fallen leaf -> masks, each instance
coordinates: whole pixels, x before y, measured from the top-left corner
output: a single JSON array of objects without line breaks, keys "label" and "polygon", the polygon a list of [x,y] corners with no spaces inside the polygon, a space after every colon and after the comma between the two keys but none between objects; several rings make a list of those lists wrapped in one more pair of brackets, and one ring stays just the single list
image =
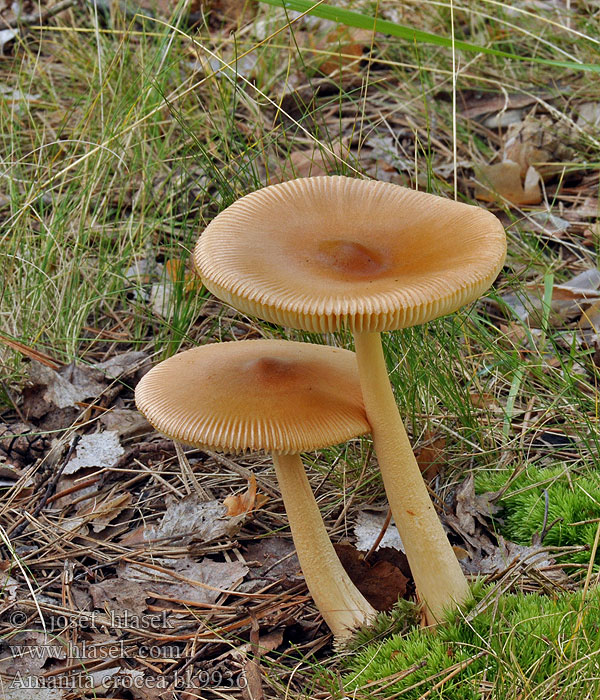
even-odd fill
[{"label": "fallen leaf", "polygon": [[6,45],[11,43],[18,35],[18,29],[2,29],[0,32],[0,54],[2,54]]},{"label": "fallen leaf", "polygon": [[374,34],[368,30],[339,25],[331,32],[327,34],[324,41],[317,42],[315,48],[330,51],[331,55],[319,64],[319,70],[323,73],[329,75],[348,69],[358,74],[360,68],[360,59],[365,51],[370,45]]},{"label": "fallen leaf", "polygon": [[[536,104],[536,96],[515,93],[515,94],[508,93],[504,91],[501,93],[494,93],[469,90],[460,90],[456,94],[459,106],[462,116],[472,119],[495,112],[500,113],[510,110],[519,110],[530,105]],[[451,94],[446,92],[446,99],[451,99]]]},{"label": "fallen leaf", "polygon": [[[20,467],[25,467],[42,457],[49,447],[48,441],[44,435],[31,424],[19,422],[9,424],[0,422],[0,454],[4,455],[13,467],[13,471]],[[2,476],[11,476],[8,471]]]},{"label": "fallen leaf", "polygon": [[94,364],[93,368],[99,371],[107,378],[111,380],[121,378],[144,369],[150,369],[151,364],[150,359],[147,353],[142,351],[132,351],[115,355],[103,362]]},{"label": "fallen leaf", "polygon": [[500,198],[517,205],[528,205],[541,203],[542,195],[539,183],[539,173],[531,166],[526,174],[524,183],[521,179],[520,164],[510,160],[505,161],[491,165],[480,165],[477,169],[478,178],[480,182],[476,182],[475,197],[481,201],[493,202]]},{"label": "fallen leaf", "polygon": [[580,127],[593,133],[600,127],[600,102],[588,102],[580,105],[578,110],[577,125]]},{"label": "fallen leaf", "polygon": [[[23,688],[15,687],[10,687],[10,681],[0,681],[0,691],[4,700],[32,700],[32,695],[31,688],[27,688],[28,678],[22,677]],[[35,700],[64,700],[66,691],[60,688],[40,687],[36,687],[35,696]]]},{"label": "fallen leaf", "polygon": [[147,607],[146,602],[147,595],[145,586],[122,578],[117,579],[111,578],[98,583],[90,584],[88,590],[95,608],[113,612],[115,617],[125,618],[127,614],[141,619]]},{"label": "fallen leaf", "polygon": [[152,526],[147,529],[144,535],[146,541],[161,539],[174,539],[178,545],[189,544],[192,539],[201,542],[206,542],[223,538],[229,538],[237,533],[246,516],[242,515],[230,517],[224,504],[217,500],[209,501],[204,501],[196,494],[191,494],[178,501],[172,496],[167,496],[167,508],[159,527]]},{"label": "fallen leaf", "polygon": [[277,183],[294,178],[326,175],[335,170],[337,162],[347,160],[349,153],[347,147],[342,143],[338,142],[331,147],[330,151],[316,147],[311,150],[296,150],[291,152],[280,168],[271,178],[271,183]]},{"label": "fallen leaf", "polygon": [[131,493],[123,493],[109,500],[106,500],[99,503],[95,501],[91,504],[84,504],[82,508],[77,510],[77,514],[82,517],[86,523],[91,523],[93,531],[97,533],[102,531],[130,505],[132,498]]},{"label": "fallen leaf", "polygon": [[[0,84],[0,94],[1,100],[6,102],[11,105],[22,102],[32,102],[37,100],[41,97],[40,93],[33,94],[23,93],[21,90]],[[7,30],[2,30],[0,33],[1,38],[2,32]],[[2,44],[2,40],[0,37],[0,44]]]},{"label": "fallen leaf", "polygon": [[20,674],[24,676],[40,676],[47,662],[51,660],[64,660],[67,656],[67,650],[54,635],[48,636],[43,631],[27,630],[10,636],[6,641],[6,645],[0,659],[0,672],[13,676]]},{"label": "fallen leaf", "polygon": [[438,475],[445,461],[444,457],[446,444],[446,439],[444,435],[437,434],[431,431],[426,431],[423,436],[423,445],[415,451],[415,457],[418,465],[424,478],[430,481]]},{"label": "fallen leaf", "polygon": [[472,392],[469,397],[471,403],[475,408],[486,409],[498,409],[499,405],[497,400],[495,396],[489,393],[483,392]]},{"label": "fallen leaf", "polygon": [[518,163],[521,177],[525,177],[529,168],[534,167],[544,181],[563,170],[562,163],[572,161],[574,156],[574,149],[568,144],[572,137],[564,123],[556,124],[546,115],[539,117],[531,114],[522,122],[508,128],[504,145],[503,160]]},{"label": "fallen leaf", "polygon": [[76,448],[73,456],[67,464],[63,472],[64,476],[72,474],[83,468],[91,467],[104,468],[113,466],[125,452],[120,442],[118,433],[113,431],[105,431],[88,435],[84,435],[81,439]]},{"label": "fallen leaf", "polygon": [[[356,539],[355,543],[356,549],[366,552],[370,551],[373,545],[381,532],[386,520],[387,514],[371,512],[364,510],[358,513],[354,530],[354,534]],[[387,528],[385,533],[379,545],[380,548],[389,547],[404,552],[404,547],[399,533],[392,521]]]},{"label": "fallen leaf", "polygon": [[0,600],[7,602],[13,602],[17,600],[17,596],[19,584],[17,580],[13,578],[7,573],[3,571],[0,571]]},{"label": "fallen leaf", "polygon": [[250,563],[258,562],[258,566],[251,566],[249,573],[250,580],[262,582],[283,579],[289,581],[292,586],[303,579],[299,562],[292,541],[281,537],[266,537],[250,543],[246,547],[244,553],[245,560]]},{"label": "fallen leaf", "polygon": [[154,594],[173,600],[212,604],[216,602],[223,590],[230,590],[238,585],[248,572],[248,568],[239,561],[229,562],[219,562],[204,558],[200,563],[188,558],[170,560],[157,558],[152,562],[166,571],[160,571],[138,564],[126,564],[118,569],[119,578],[142,585],[148,597]]},{"label": "fallen leaf", "polygon": [[250,477],[247,490],[240,494],[233,494],[228,496],[224,499],[223,504],[227,509],[227,516],[232,517],[246,514],[253,510],[258,509],[269,500],[267,495],[263,494],[257,494],[257,488],[255,475],[253,473]]},{"label": "fallen leaf", "polygon": [[[399,551],[386,548],[386,555],[377,551],[372,554],[368,562],[364,560],[364,556],[353,546],[348,544],[335,544],[334,548],[349,577],[359,590],[376,610],[390,610],[399,598],[405,595],[409,579],[401,572],[404,567],[406,571],[408,566],[406,556]],[[395,553],[390,558],[390,552]]]},{"label": "fallen leaf", "polygon": [[[36,361],[32,361],[29,368],[29,380],[36,392],[41,393],[42,400],[51,405],[46,408],[46,412],[54,407],[63,408],[72,407],[88,398],[97,397],[104,390],[106,385],[100,372],[92,368],[73,364],[54,370]],[[39,418],[42,414],[33,416]]]},{"label": "fallen leaf", "polygon": [[563,327],[568,319],[574,319],[583,315],[588,305],[600,299],[600,272],[595,268],[589,268],[567,282],[553,285],[549,310],[544,308],[544,302],[545,290],[543,285],[536,284],[523,287],[518,295],[512,292],[501,296],[502,300],[522,322],[526,323],[531,329],[540,328],[546,316],[550,325],[557,328]]},{"label": "fallen leaf", "polygon": [[192,269],[187,267],[185,261],[178,259],[170,259],[165,262],[165,267],[172,284],[184,282],[184,293],[195,293],[200,291],[203,285],[201,280],[197,273]]},{"label": "fallen leaf", "polygon": [[99,422],[104,426],[105,430],[116,432],[120,438],[138,436],[142,434],[152,432],[154,429],[142,414],[138,411],[129,409],[117,408],[105,412],[99,417]]},{"label": "fallen leaf", "polygon": [[461,538],[472,560],[481,557],[482,553],[491,554],[496,551],[496,546],[492,541],[495,537],[491,523],[491,517],[499,512],[500,508],[493,503],[494,494],[490,493],[479,495],[475,493],[473,476],[471,473],[455,490],[453,505],[454,513],[449,508],[444,512],[443,523]]},{"label": "fallen leaf", "polygon": [[564,571],[552,567],[556,562],[541,545],[533,545],[525,546],[504,540],[502,537],[498,537],[498,546],[486,556],[460,560],[467,572],[487,575],[501,573],[517,562],[543,572],[545,577],[564,584],[570,582]]},{"label": "fallen leaf", "polygon": [[569,282],[560,284],[555,284],[553,288],[553,300],[566,300],[587,301],[591,300],[596,301],[600,296],[600,270],[595,267],[586,270],[573,277]]},{"label": "fallen leaf", "polygon": [[[547,211],[542,211],[530,214],[526,221],[523,222],[524,226],[537,233],[541,233],[561,239],[568,230],[571,224],[569,221]],[[530,227],[526,224],[532,224]]]}]

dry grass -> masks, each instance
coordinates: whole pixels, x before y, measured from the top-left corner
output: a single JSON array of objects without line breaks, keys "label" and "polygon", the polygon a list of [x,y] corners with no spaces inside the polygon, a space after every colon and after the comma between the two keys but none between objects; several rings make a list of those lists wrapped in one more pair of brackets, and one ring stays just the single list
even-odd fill
[{"label": "dry grass", "polygon": [[[600,103],[600,89],[594,73],[471,53],[369,33],[332,35],[333,26],[248,3],[245,15],[215,0],[191,29],[181,6],[167,19],[140,19],[114,9],[107,16],[86,6],[69,9],[42,25],[28,27],[0,59],[0,85],[9,89],[0,100],[2,176],[0,183],[2,279],[0,306],[3,420],[8,426],[25,417],[21,394],[32,355],[59,363],[101,361],[126,350],[141,349],[157,360],[195,344],[257,336],[301,337],[237,315],[190,282],[188,259],[197,235],[214,215],[241,195],[281,178],[323,171],[366,175],[472,202],[479,164],[500,160],[507,129],[485,120],[504,116],[549,120],[529,134],[532,140],[548,134],[571,149],[551,158],[557,172],[544,183],[541,204],[530,208],[501,201],[487,205],[505,221],[509,238],[508,263],[489,299],[448,319],[388,336],[387,353],[400,404],[418,448],[440,435],[444,442],[442,473],[431,486],[442,499],[469,471],[563,464],[566,470],[596,469],[598,450],[597,411],[598,351],[592,334],[578,335],[581,307],[558,319],[551,301],[555,286],[596,265],[600,138],[579,119],[582,103]],[[26,464],[20,480],[4,489],[0,518],[3,561],[19,584],[19,601],[4,597],[0,618],[2,638],[10,639],[15,611],[26,613],[26,628],[61,620],[60,643],[78,639],[81,614],[73,590],[114,578],[124,560],[143,565],[187,557],[243,561],[246,543],[289,534],[268,460],[256,457],[228,461],[194,453],[191,471],[182,470],[172,445],[151,435],[125,438],[126,453],[117,465],[85,477],[63,503],[55,492],[36,513],[74,433],[93,433],[103,412],[116,405],[132,408],[132,379],[126,378],[62,424],[33,429],[63,448]],[[129,666],[172,679],[176,670],[249,672],[252,647],[268,634],[286,631],[278,651],[260,659],[264,697],[328,697],[343,655],[336,654],[302,583],[234,595],[224,594],[208,607],[174,599],[152,603],[175,621],[169,630],[117,629],[108,616],[99,621],[107,640],[125,640]],[[542,3],[514,6],[482,1],[452,8],[442,3],[384,2],[375,9],[388,19],[460,41],[544,59],[597,64],[599,11],[591,2],[570,8]],[[192,494],[197,483],[217,500],[246,488],[248,466],[271,499],[248,519],[235,539],[181,546],[174,543],[129,544],[122,540],[134,529],[159,521],[166,509],[165,494]],[[311,480],[332,539],[351,537],[356,512],[368,505],[385,508],[384,495],[365,441],[309,458]],[[130,505],[101,536],[65,527],[87,478],[94,479],[98,508],[123,492],[131,495]],[[497,589],[543,590],[549,584],[542,576],[511,567]],[[141,657],[141,647],[175,645],[183,657],[175,663]],[[509,292],[542,310],[521,322],[506,300]],[[558,233],[538,212],[559,216],[569,226]],[[230,690],[212,685],[202,697],[230,697]],[[551,432],[570,439],[550,447],[541,438]],[[103,658],[85,667],[89,673],[111,665]],[[358,2],[351,7],[369,15],[375,7]],[[42,672],[52,678],[59,667],[52,661]],[[146,697],[116,692],[108,697]]]}]

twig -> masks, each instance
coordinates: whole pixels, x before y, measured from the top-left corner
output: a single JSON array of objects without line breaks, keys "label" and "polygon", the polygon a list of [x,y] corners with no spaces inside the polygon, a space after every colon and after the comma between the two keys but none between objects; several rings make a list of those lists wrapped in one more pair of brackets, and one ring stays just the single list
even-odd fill
[{"label": "twig", "polygon": [[[54,492],[59,481],[66,466],[73,454],[82,437],[78,434],[75,434],[72,439],[67,453],[53,479],[51,479],[47,485],[44,495],[32,514],[32,518],[36,518],[41,512]],[[14,529],[10,535],[11,539],[15,539],[21,535],[29,523],[29,520],[23,519]]]},{"label": "twig", "polygon": [[384,522],[379,533],[376,538],[371,547],[367,553],[364,557],[365,562],[375,551],[381,542],[389,526],[391,519],[392,514],[390,508],[389,508]]},{"label": "twig", "polygon": [[16,28],[42,24],[47,20],[72,7],[77,4],[77,0],[60,0],[58,3],[40,13],[18,16],[13,19],[3,22],[4,28]]}]

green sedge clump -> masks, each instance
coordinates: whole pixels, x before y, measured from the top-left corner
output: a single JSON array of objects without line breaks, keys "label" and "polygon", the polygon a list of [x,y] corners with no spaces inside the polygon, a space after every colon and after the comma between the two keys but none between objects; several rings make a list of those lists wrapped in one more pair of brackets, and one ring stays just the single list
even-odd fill
[{"label": "green sedge clump", "polygon": [[[568,555],[573,563],[587,564],[599,524],[600,512],[600,472],[586,471],[581,474],[558,467],[539,469],[528,467],[509,484],[508,488],[497,503],[502,509],[497,515],[497,531],[508,540],[524,545],[531,544],[533,536],[541,533],[544,524],[546,491],[548,503],[547,526],[552,525],[543,538],[544,545],[561,547],[579,545],[586,545],[588,550]],[[475,488],[478,493],[500,490],[508,481],[513,472],[502,471],[481,473],[475,476]],[[596,562],[600,562],[600,549],[596,557]]]},{"label": "green sedge clump", "polygon": [[[426,694],[429,699],[468,700],[509,700],[528,697],[538,700],[554,698],[588,698],[600,696],[600,590],[591,588],[584,598],[582,593],[565,593],[552,597],[529,594],[505,594],[494,600],[484,611],[469,620],[468,607],[448,614],[446,623],[433,630],[414,628],[406,635],[397,635],[357,650],[347,663],[343,683],[344,697],[361,698],[383,698],[391,696],[417,700]],[[475,598],[483,597],[480,589]]]}]

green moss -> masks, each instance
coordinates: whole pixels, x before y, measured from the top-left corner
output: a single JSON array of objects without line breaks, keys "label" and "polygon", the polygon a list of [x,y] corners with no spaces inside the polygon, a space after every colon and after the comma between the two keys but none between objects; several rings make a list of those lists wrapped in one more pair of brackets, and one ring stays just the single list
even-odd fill
[{"label": "green moss", "polygon": [[[590,698],[600,696],[600,590],[590,589],[582,604],[582,593],[567,593],[554,597],[534,595],[504,595],[483,612],[467,622],[464,611],[450,614],[447,623],[433,631],[414,628],[406,635],[395,635],[382,642],[373,643],[356,653],[348,663],[344,679],[344,691],[347,696],[359,698],[386,697],[398,693],[401,698],[421,698],[426,691],[433,691],[426,697],[456,700],[479,700],[483,697],[500,700],[524,697],[537,698]],[[564,694],[557,694],[557,688],[563,689]]]},{"label": "green moss", "polygon": [[[512,482],[499,502],[502,510],[498,515],[498,531],[506,539],[524,545],[531,544],[533,535],[542,531],[545,511],[545,490],[548,494],[548,525],[558,520],[549,530],[544,538],[544,544],[554,546],[587,545],[591,550],[599,522],[590,522],[579,525],[572,524],[600,518],[600,473],[589,471],[580,475],[560,467],[541,469],[529,467]],[[476,492],[496,491],[505,485],[512,472],[501,471],[478,474],[475,478]],[[590,554],[588,550],[568,556],[570,561],[578,563],[588,563]],[[595,561],[600,564],[600,550]]]}]

